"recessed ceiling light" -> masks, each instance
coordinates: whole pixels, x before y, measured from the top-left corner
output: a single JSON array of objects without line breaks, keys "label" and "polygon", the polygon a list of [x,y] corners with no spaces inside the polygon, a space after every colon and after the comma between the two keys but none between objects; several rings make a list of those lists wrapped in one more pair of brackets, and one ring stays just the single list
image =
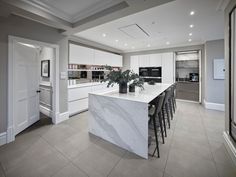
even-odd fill
[{"label": "recessed ceiling light", "polygon": [[147,47],[150,47],[152,45],[148,44]]},{"label": "recessed ceiling light", "polygon": [[192,33],[189,33],[189,36],[192,36]]},{"label": "recessed ceiling light", "polygon": [[101,35],[104,37],[106,37],[106,34],[104,33]]},{"label": "recessed ceiling light", "polygon": [[194,15],[195,13],[195,11],[191,11],[190,14],[190,15]]},{"label": "recessed ceiling light", "polygon": [[135,47],[133,46],[130,48],[135,49]]},{"label": "recessed ceiling light", "polygon": [[167,40],[166,45],[169,45],[171,43],[168,41]]},{"label": "recessed ceiling light", "polygon": [[127,42],[126,44],[125,42],[124,46],[128,46]]},{"label": "recessed ceiling light", "polygon": [[119,42],[118,38],[117,40],[116,38],[115,42]]},{"label": "recessed ceiling light", "polygon": [[188,26],[191,28],[193,28],[195,26],[192,24]]},{"label": "recessed ceiling light", "polygon": [[193,41],[191,40],[193,39],[188,39],[189,42]]}]

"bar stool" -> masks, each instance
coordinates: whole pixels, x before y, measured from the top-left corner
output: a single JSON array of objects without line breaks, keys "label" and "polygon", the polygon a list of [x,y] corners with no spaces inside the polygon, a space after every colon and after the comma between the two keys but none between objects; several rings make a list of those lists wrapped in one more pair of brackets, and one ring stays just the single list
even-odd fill
[{"label": "bar stool", "polygon": [[161,114],[163,104],[165,96],[165,93],[163,93],[151,103],[155,103],[153,106],[152,104],[149,110],[149,118],[150,116],[149,125],[149,130],[153,130],[155,135],[155,139],[156,145],[155,149],[152,155],[153,157],[155,153],[157,150],[157,155],[159,159],[160,155],[159,149],[158,134],[158,128],[160,128],[160,130],[162,137],[163,144],[165,143],[164,138],[164,133],[162,121],[163,121]]},{"label": "bar stool", "polygon": [[171,110],[169,110],[173,108],[170,107],[169,101],[171,97],[171,87],[170,87],[165,91],[165,95],[164,102],[162,108],[162,112],[164,119],[164,121],[167,120],[168,126],[170,129],[170,118],[171,114],[170,116]]},{"label": "bar stool", "polygon": [[173,94],[173,98],[175,109],[177,108],[176,99],[176,93],[177,83],[174,83],[173,86],[174,89]]}]

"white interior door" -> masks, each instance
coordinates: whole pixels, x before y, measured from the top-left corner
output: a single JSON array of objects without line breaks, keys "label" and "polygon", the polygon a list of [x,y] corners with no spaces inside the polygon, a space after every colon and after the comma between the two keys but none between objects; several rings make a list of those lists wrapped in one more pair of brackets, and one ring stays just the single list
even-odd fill
[{"label": "white interior door", "polygon": [[14,109],[13,107],[14,113],[13,112],[14,121],[14,131],[15,135],[19,133],[34,123],[39,120],[39,94],[37,91],[39,90],[40,64],[39,58],[38,51],[34,48],[23,45],[19,43],[15,42],[13,47],[14,51],[13,50],[14,70]]}]

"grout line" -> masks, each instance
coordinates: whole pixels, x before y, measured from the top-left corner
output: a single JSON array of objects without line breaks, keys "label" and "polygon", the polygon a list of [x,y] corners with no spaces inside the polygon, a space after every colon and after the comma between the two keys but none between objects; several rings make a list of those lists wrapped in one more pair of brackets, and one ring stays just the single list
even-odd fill
[{"label": "grout line", "polygon": [[[178,119],[177,117],[177,120],[175,122],[173,130],[172,129],[173,133],[171,139],[170,146],[168,151],[167,158],[165,164],[165,166],[163,172],[163,177],[164,177],[167,165],[167,164],[169,157],[170,151],[172,147],[173,140],[174,136],[173,138],[175,130]],[[175,115],[177,112],[177,108],[176,106],[176,110]],[[174,120],[174,117],[173,118]]]},{"label": "grout line", "polygon": [[6,173],[3,167],[1,161],[0,163],[0,167],[2,170],[2,174],[3,172],[4,177],[6,177]]},{"label": "grout line", "polygon": [[121,158],[120,158],[110,171],[107,176],[108,177],[109,177],[109,176],[113,170],[118,164],[120,162],[127,152],[128,151],[125,151]]},{"label": "grout line", "polygon": [[203,118],[204,120],[204,116],[200,110],[199,108],[200,115],[202,122],[204,130],[205,135],[207,139],[208,144],[212,158],[212,160],[211,160],[214,164],[216,171],[216,172],[218,176],[219,177],[221,176],[217,168],[216,164],[212,150],[212,147],[211,147],[209,138],[207,132],[205,124]]}]

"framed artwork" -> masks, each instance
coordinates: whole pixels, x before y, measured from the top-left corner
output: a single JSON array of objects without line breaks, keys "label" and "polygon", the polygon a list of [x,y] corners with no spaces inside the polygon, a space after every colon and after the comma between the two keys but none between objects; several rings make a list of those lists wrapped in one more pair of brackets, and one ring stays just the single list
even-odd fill
[{"label": "framed artwork", "polygon": [[44,77],[49,78],[50,76],[50,60],[44,60],[42,61],[41,62],[41,76]]}]

